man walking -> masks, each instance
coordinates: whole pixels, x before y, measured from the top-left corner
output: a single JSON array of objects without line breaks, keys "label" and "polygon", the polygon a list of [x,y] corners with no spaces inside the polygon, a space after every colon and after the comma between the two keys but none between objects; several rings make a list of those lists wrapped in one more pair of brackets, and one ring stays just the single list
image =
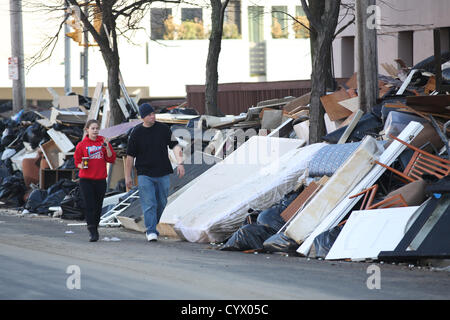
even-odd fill
[{"label": "man walking", "polygon": [[175,139],[172,139],[172,135],[169,127],[165,123],[156,122],[155,112],[152,106],[146,102],[139,107],[140,115],[144,122],[135,127],[129,137],[127,151],[125,179],[127,188],[131,188],[133,184],[131,177],[132,168],[134,163],[137,171],[139,194],[145,221],[147,241],[156,241],[159,234],[156,228],[166,204],[170,185],[170,175],[173,171],[168,155],[168,147],[173,148],[177,163],[177,173],[180,178],[184,177],[185,172],[183,164],[183,159],[182,150]]}]

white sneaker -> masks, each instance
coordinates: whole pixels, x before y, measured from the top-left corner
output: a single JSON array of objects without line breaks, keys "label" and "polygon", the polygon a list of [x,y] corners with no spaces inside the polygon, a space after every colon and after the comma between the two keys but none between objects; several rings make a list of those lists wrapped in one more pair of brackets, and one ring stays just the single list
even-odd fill
[{"label": "white sneaker", "polygon": [[147,236],[147,240],[150,242],[151,241],[157,241],[157,234],[153,233],[148,234],[145,236]]}]

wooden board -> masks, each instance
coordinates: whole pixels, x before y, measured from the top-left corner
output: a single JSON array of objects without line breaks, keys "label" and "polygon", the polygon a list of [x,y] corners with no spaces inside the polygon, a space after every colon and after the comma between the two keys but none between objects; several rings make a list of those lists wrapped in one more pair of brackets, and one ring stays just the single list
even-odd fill
[{"label": "wooden board", "polygon": [[313,181],[309,185],[309,186],[304,189],[297,197],[281,214],[282,219],[286,222],[290,220],[295,213],[302,207],[309,198],[320,186],[320,185]]},{"label": "wooden board", "polygon": [[352,98],[345,100],[339,102],[340,105],[349,110],[353,113],[358,111],[359,109],[359,97],[356,97]]},{"label": "wooden board", "polygon": [[283,107],[283,111],[289,113],[296,109],[300,107],[306,107],[310,102],[311,93],[310,92],[300,97],[293,100],[288,103]]},{"label": "wooden board", "polygon": [[105,102],[103,106],[101,123],[100,129],[108,128],[109,127],[110,119],[110,112],[111,114],[110,106],[109,95],[108,90],[106,90],[105,95]]},{"label": "wooden board", "polygon": [[107,128],[102,129],[99,131],[99,135],[103,136],[109,139],[113,139],[120,136],[121,135],[127,133],[128,130],[142,123],[142,119],[135,119],[135,120],[128,122],[122,123],[118,125]]},{"label": "wooden board", "polygon": [[328,182],[293,220],[286,229],[285,234],[299,244],[307,238],[314,230],[352,190],[356,187],[372,169],[375,165],[373,161],[377,160],[382,151],[373,137],[366,136],[359,146],[338,169],[332,176]]},{"label": "wooden board", "polygon": [[47,133],[55,143],[60,150],[64,153],[67,153],[74,149],[75,147],[65,134],[52,128],[53,129],[48,130]]},{"label": "wooden board", "polygon": [[58,155],[61,151],[53,140],[51,140],[41,145],[40,144],[40,149],[41,149],[48,164],[51,170],[52,169],[57,169],[59,166],[59,159]]},{"label": "wooden board", "polygon": [[91,102],[91,105],[88,117],[88,121],[90,119],[97,119],[101,103],[102,103],[103,96],[102,91],[103,93],[103,82],[98,82]]},{"label": "wooden board", "polygon": [[335,92],[331,94],[323,96],[320,99],[326,112],[328,115],[331,121],[334,121],[346,118],[352,114],[352,111],[349,110],[340,105],[339,102],[349,99],[350,95],[346,92],[345,88]]},{"label": "wooden board", "polygon": [[66,108],[80,107],[79,106],[79,100],[78,95],[72,95],[68,96],[60,96],[59,99],[59,108],[65,109]]}]

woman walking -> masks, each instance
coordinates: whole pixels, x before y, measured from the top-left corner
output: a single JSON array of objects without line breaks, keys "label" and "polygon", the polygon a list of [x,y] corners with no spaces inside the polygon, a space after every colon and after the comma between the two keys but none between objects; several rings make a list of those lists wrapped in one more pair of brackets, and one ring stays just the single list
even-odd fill
[{"label": "woman walking", "polygon": [[106,180],[107,176],[106,163],[114,163],[116,158],[116,154],[107,139],[99,135],[99,124],[97,120],[88,120],[85,126],[86,135],[82,141],[77,144],[74,156],[75,166],[80,169],[79,174],[79,183],[81,195],[85,203],[85,216],[87,224],[87,228],[90,234],[90,243],[99,240],[98,227],[102,210],[103,199],[106,192]]}]

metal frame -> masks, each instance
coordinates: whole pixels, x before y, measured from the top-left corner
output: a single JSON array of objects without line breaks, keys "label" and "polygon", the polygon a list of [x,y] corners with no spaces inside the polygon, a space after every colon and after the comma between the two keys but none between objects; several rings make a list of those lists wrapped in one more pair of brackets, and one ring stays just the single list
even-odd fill
[{"label": "metal frame", "polygon": [[139,189],[136,189],[136,190],[123,200],[116,205],[110,210],[101,216],[99,226],[103,226],[116,227],[120,226],[122,224],[115,218],[128,208],[131,204],[133,199],[135,199],[139,198]]}]

